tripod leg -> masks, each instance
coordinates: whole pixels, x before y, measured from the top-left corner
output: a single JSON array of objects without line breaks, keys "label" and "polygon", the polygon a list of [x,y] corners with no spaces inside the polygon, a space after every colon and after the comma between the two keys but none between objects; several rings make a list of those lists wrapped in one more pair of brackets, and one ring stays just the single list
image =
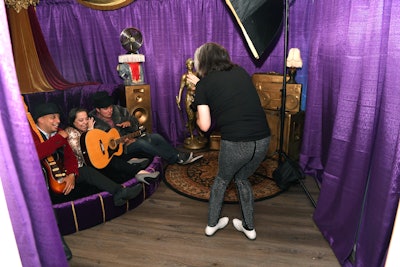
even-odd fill
[{"label": "tripod leg", "polygon": [[309,199],[314,207],[315,209],[316,207],[316,203],[314,199],[308,190],[306,186],[301,178],[298,178],[298,180],[301,186]]}]

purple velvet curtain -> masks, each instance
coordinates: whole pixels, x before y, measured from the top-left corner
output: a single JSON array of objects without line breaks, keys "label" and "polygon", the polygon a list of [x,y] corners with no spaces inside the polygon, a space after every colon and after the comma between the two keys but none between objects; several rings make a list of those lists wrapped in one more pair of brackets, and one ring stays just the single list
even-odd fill
[{"label": "purple velvet curtain", "polygon": [[[398,70],[400,63],[400,2],[393,0],[314,1],[298,0],[291,1],[289,24],[289,47],[300,47],[304,63],[296,78],[303,86],[303,93],[307,92],[307,102],[304,94],[302,105],[306,112],[301,158],[301,165],[321,183],[321,191],[314,217],[316,223],[343,266],[383,266],[399,196],[399,131],[400,95]],[[215,41],[225,46],[232,55],[232,59],[250,72],[283,71],[283,35],[261,60],[255,61],[248,50],[238,28],[223,1],[197,0],[137,0],[128,6],[114,11],[98,11],[84,7],[72,0],[41,0],[37,8],[37,15],[50,52],[64,78],[70,82],[95,81],[105,84],[122,84],[116,70],[118,55],[126,53],[119,44],[119,34],[125,27],[135,27],[142,31],[145,43],[139,52],[146,56],[145,79],[151,87],[153,124],[155,130],[176,144],[183,140],[184,128],[175,101],[181,76],[185,71],[185,60],[193,55],[194,49],[206,41]],[[1,176],[12,218],[16,233],[29,239],[23,243],[17,235],[23,256],[38,262],[42,261],[41,256],[62,258],[59,241],[42,231],[56,232],[56,227],[52,216],[46,189],[29,192],[32,188],[43,187],[37,161],[27,162],[25,155],[34,154],[34,148],[30,140],[22,106],[19,101],[18,87],[14,73],[9,73],[13,66],[10,47],[6,58],[1,56],[1,104],[2,128],[11,127],[16,134],[6,136],[4,129],[0,143],[3,152],[2,163],[8,168],[0,168]],[[356,250],[354,263],[347,259],[355,244]],[[35,228],[46,223],[50,226],[42,229]],[[49,253],[49,247],[54,247],[55,253]],[[28,179],[27,169],[32,171]]]},{"label": "purple velvet curtain", "polygon": [[[4,192],[21,260],[23,266],[68,266],[66,261],[53,211],[31,135],[17,80],[4,2],[0,3],[0,38],[2,42],[0,52],[0,122],[0,149],[1,153],[0,162],[0,178]],[[0,247],[4,248],[8,244],[4,244]]]},{"label": "purple velvet curtain", "polygon": [[29,17],[35,44],[42,69],[45,76],[50,85],[55,89],[62,90],[78,86],[90,85],[91,84],[96,84],[96,82],[90,82],[72,83],[65,80],[59,72],[51,56],[46,43],[43,36],[39,22],[36,15],[35,7],[29,5],[28,11]]},{"label": "purple velvet curtain", "polygon": [[[305,129],[302,147],[301,162],[308,170],[316,174],[322,185],[314,220],[332,247],[340,262],[345,266],[384,266],[387,249],[390,238],[399,195],[399,162],[400,158],[399,135],[400,91],[398,70],[400,66],[400,1],[314,1],[310,26],[313,30],[309,42],[308,84]],[[355,261],[348,260],[354,246],[355,248]]]}]

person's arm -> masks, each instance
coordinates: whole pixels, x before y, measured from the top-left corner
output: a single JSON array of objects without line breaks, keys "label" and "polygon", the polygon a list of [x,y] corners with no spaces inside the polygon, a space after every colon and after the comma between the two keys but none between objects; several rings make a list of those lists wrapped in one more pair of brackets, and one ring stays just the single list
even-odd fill
[{"label": "person's arm", "polygon": [[116,106],[117,108],[112,112],[119,112],[120,119],[120,123],[117,123],[116,126],[119,126],[123,128],[130,127],[135,131],[139,129],[140,124],[136,117],[130,114],[128,110],[124,107],[120,106]]},{"label": "person's arm", "polygon": [[179,92],[178,91],[178,96],[176,96],[176,103],[179,110],[181,110],[180,104],[182,95],[186,82],[186,77],[187,77],[185,73],[181,78]]},{"label": "person's arm", "polygon": [[88,126],[88,131],[94,129],[94,126],[96,122],[94,117],[89,117]]},{"label": "person's arm", "polygon": [[67,175],[71,174],[75,174],[74,175],[76,179],[79,175],[78,166],[78,162],[76,157],[72,149],[68,143],[67,143],[64,148],[64,166]]},{"label": "person's arm", "polygon": [[196,86],[197,84],[200,79],[200,78],[195,75],[196,74],[190,73],[187,76],[187,81],[191,83]]},{"label": "person's arm", "polygon": [[[67,142],[63,149],[64,156],[63,157],[63,161],[64,167],[66,174],[66,178],[65,176],[64,181],[66,184],[63,192],[66,196],[67,195],[75,188],[75,182],[79,175],[78,166],[78,161],[72,149],[67,141]],[[68,133],[66,131],[62,130],[62,136],[65,137],[66,141],[68,137]]]},{"label": "person's arm", "polygon": [[43,142],[41,142],[39,137],[36,133],[36,132],[31,129],[33,140],[34,138],[34,143],[40,160],[44,159],[47,157],[52,155],[57,149],[62,147],[67,144],[68,144],[67,139],[62,136],[61,134],[57,134],[47,140]]},{"label": "person's arm", "polygon": [[81,135],[77,130],[72,127],[69,127],[64,130],[68,133],[68,142],[72,150],[78,159],[81,157],[83,157],[81,150],[80,139]]},{"label": "person's arm", "polygon": [[210,109],[208,105],[198,105],[197,108],[197,124],[201,130],[205,132],[208,131],[211,126],[211,118]]},{"label": "person's arm", "polygon": [[63,193],[67,195],[74,189],[75,185],[75,179],[78,174],[78,165],[77,160],[67,140],[67,134],[64,130],[60,130],[57,134],[45,141],[41,142],[40,138],[33,129],[31,129],[32,135],[39,159],[42,160],[50,156],[55,153],[58,148],[63,147],[64,153],[64,159],[63,166],[66,171],[66,177],[63,179],[66,184]]}]

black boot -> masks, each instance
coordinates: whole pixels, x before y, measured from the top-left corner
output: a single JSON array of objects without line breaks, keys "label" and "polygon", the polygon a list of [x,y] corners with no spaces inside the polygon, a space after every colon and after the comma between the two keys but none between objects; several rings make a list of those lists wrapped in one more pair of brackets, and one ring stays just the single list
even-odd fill
[{"label": "black boot", "polygon": [[141,193],[143,188],[142,184],[137,184],[131,187],[123,187],[114,194],[113,198],[115,206],[121,206],[123,205],[129,200],[136,197],[137,196]]},{"label": "black boot", "polygon": [[69,247],[65,241],[63,237],[64,236],[61,236],[61,240],[62,240],[63,247],[66,257],[66,258],[69,262],[70,259],[72,259],[72,253]]}]

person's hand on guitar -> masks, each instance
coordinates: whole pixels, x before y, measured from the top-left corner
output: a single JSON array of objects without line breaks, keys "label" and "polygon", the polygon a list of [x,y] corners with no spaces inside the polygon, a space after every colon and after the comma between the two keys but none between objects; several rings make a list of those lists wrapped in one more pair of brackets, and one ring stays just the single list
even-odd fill
[{"label": "person's hand on guitar", "polygon": [[132,126],[131,125],[130,121],[126,121],[118,124],[116,124],[116,126],[124,128],[128,127]]},{"label": "person's hand on guitar", "polygon": [[68,138],[68,133],[64,130],[59,130],[58,133],[59,134],[64,138]]},{"label": "person's hand on guitar", "polygon": [[68,195],[75,187],[75,175],[74,173],[70,173],[64,178],[63,182],[65,182],[65,187],[63,193],[64,195]]},{"label": "person's hand on guitar", "polygon": [[109,163],[113,156],[118,156],[122,155],[123,151],[123,146],[131,144],[136,141],[136,138],[141,138],[144,134],[145,128],[141,125],[137,131],[131,132],[130,131],[132,129],[127,128],[129,131],[124,132],[130,132],[122,136],[117,128],[112,128],[107,132],[99,129],[95,129],[86,132],[82,134],[80,142],[81,147],[81,151],[87,155],[87,159],[90,164],[95,167],[99,169],[105,168]]},{"label": "person's hand on guitar", "polygon": [[88,130],[93,130],[94,128],[94,126],[96,122],[93,117],[89,117],[88,122],[88,126],[87,130],[90,131]]}]

